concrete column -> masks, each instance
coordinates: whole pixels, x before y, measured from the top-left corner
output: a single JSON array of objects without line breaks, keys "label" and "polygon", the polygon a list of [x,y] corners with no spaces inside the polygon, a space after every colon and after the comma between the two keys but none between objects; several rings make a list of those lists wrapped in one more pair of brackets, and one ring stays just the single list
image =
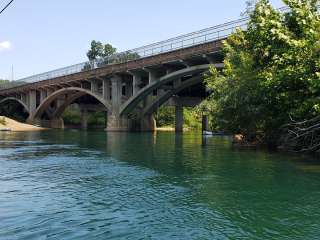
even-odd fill
[{"label": "concrete column", "polygon": [[142,81],[142,77],[138,74],[134,73],[132,73],[133,79],[133,96],[137,94],[138,93],[140,89],[139,85],[140,85]]},{"label": "concrete column", "polygon": [[52,128],[60,129],[64,129],[64,120],[61,118],[57,119],[55,119],[51,120],[51,124]]},{"label": "concrete column", "polygon": [[55,118],[50,120],[36,119],[29,119],[26,121],[30,124],[38,125],[42,127],[48,128],[59,129],[64,129],[64,122],[62,118]]},{"label": "concrete column", "polygon": [[[148,82],[150,82],[147,84],[151,84],[158,80],[157,75],[155,70],[146,69],[146,70],[148,73],[149,74],[148,78]],[[152,93],[148,95],[144,101],[144,106],[147,106],[151,101],[152,103],[152,98],[154,93]],[[157,96],[158,93],[156,89],[156,91],[155,90]]]},{"label": "concrete column", "polygon": [[202,132],[205,131],[209,131],[209,121],[208,116],[204,115],[202,117]]},{"label": "concrete column", "polygon": [[118,76],[113,76],[111,79],[111,86],[112,100],[111,98],[112,106],[112,112],[108,113],[107,122],[107,126],[106,131],[116,132],[123,131],[128,131],[130,127],[130,121],[125,117],[120,117],[120,111],[122,92],[122,79]]},{"label": "concrete column", "polygon": [[108,101],[110,101],[111,97],[111,81],[108,79],[104,79],[103,82],[103,98]]},{"label": "concrete column", "polygon": [[31,114],[33,114],[35,111],[37,107],[36,102],[37,102],[36,99],[36,91],[32,90],[29,93],[29,98],[28,96],[29,104],[29,109]]},{"label": "concrete column", "polygon": [[130,82],[126,82],[126,97],[129,98],[133,96],[133,81],[128,81]]},{"label": "concrete column", "polygon": [[107,121],[107,126],[106,131],[113,132],[122,132],[129,131],[130,127],[130,121],[129,119],[125,117],[121,117],[118,115],[112,114],[108,114]]},{"label": "concrete column", "polygon": [[156,123],[155,119],[153,115],[146,115],[148,116],[144,116],[141,120],[141,129],[139,130],[144,131],[155,131],[156,129]]},{"label": "concrete column", "polygon": [[21,97],[22,102],[24,102],[27,106],[28,104],[28,99],[26,94],[24,92],[23,94],[22,92]]},{"label": "concrete column", "polygon": [[157,81],[157,76],[156,71],[152,70],[148,70],[149,76],[149,84],[153,83],[153,82]]},{"label": "concrete column", "polygon": [[91,80],[91,91],[94,93],[99,93],[99,84],[98,80]]},{"label": "concrete column", "polygon": [[47,96],[47,91],[45,90],[40,90],[40,105],[42,103]]},{"label": "concrete column", "polygon": [[178,132],[183,132],[183,122],[184,124],[183,115],[183,109],[182,105],[178,104],[177,103],[175,110],[175,131]]},{"label": "concrete column", "polygon": [[112,90],[112,109],[113,115],[117,115],[118,117],[119,113],[121,104],[122,88],[122,80],[121,78],[117,76],[113,76],[111,79],[111,83],[112,87],[111,92]]},{"label": "concrete column", "polygon": [[[156,124],[155,120],[154,115],[148,115],[150,116],[146,116],[142,119],[141,120],[141,131],[154,131],[156,128]],[[149,84],[151,84],[158,80],[156,71],[152,70],[147,70],[149,74]],[[146,97],[143,102],[143,106],[145,107],[150,103],[152,102],[153,95],[152,93]],[[157,93],[155,94],[158,94],[158,90]]]},{"label": "concrete column", "polygon": [[88,127],[88,110],[86,109],[81,109],[81,129],[86,130]]}]

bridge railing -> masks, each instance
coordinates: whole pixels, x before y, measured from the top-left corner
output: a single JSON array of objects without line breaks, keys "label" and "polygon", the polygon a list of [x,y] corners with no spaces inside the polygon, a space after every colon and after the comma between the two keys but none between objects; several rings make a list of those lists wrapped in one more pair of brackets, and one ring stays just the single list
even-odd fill
[{"label": "bridge railing", "polygon": [[22,84],[36,82],[77,73],[102,67],[109,65],[122,63],[156,55],[190,47],[223,39],[230,35],[238,28],[244,29],[247,24],[247,17],[239,20],[230,22],[187,34],[174,38],[127,51],[115,54],[110,57],[98,59],[94,61],[89,61],[77,64],[59,69],[35,75],[18,80]]},{"label": "bridge railing", "polygon": [[[15,86],[35,82],[51,79],[77,73],[102,67],[109,65],[122,63],[156,55],[190,47],[223,39],[229,36],[238,28],[245,29],[247,26],[248,18],[243,18],[238,20],[215,26],[198,31],[183,35],[163,41],[137,48],[127,51],[115,54],[107,58],[103,58],[92,61],[81,63],[55,70],[31,76],[15,81]],[[280,8],[279,11],[288,11],[290,8]]]}]

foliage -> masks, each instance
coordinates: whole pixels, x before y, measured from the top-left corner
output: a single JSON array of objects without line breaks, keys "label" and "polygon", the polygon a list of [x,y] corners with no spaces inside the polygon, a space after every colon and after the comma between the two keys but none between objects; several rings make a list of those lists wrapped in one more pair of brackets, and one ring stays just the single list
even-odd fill
[{"label": "foliage", "polygon": [[98,126],[104,126],[106,125],[105,112],[93,112],[95,113],[91,113],[89,114],[88,123],[89,125]]},{"label": "foliage", "polygon": [[127,52],[120,53],[116,55],[114,59],[116,63],[117,62],[121,62],[133,60],[140,58],[139,54],[134,52],[127,51]]},{"label": "foliage", "polygon": [[75,109],[68,107],[64,112],[62,116],[63,119],[65,124],[78,125],[82,124],[81,123],[81,118],[80,111],[77,109]]},{"label": "foliage", "polygon": [[[81,114],[79,109],[77,108],[72,107],[68,107],[64,112],[62,117],[64,121],[65,124],[76,125],[81,125]],[[91,126],[105,126],[105,113],[103,112],[92,112],[94,113],[89,112],[88,121],[88,125]]]},{"label": "foliage", "polygon": [[198,113],[195,109],[191,108],[184,108],[184,127],[193,130],[201,130],[202,126],[201,119],[201,114]]},{"label": "foliage", "polygon": [[97,67],[102,67],[108,64],[111,64],[120,63],[140,58],[140,55],[138,53],[129,51],[121,53],[117,53],[117,49],[115,48],[110,44],[103,44],[99,41],[92,40],[91,45],[91,49],[87,52],[87,56],[90,62],[87,62],[84,66],[82,70],[83,71],[85,71],[93,69]]},{"label": "foliage", "polygon": [[251,13],[252,13],[254,9],[256,4],[257,4],[257,0],[247,0],[246,3],[246,7],[245,11],[241,13],[241,16],[244,17],[249,17]]},{"label": "foliage", "polygon": [[[175,107],[169,106],[161,106],[155,115],[155,118],[157,123],[157,127],[174,127],[175,121]],[[194,110],[196,109],[190,108],[184,108],[184,127],[190,129],[194,130],[198,130],[201,129],[201,118],[197,111]]]},{"label": "foliage", "polygon": [[99,41],[97,41],[93,40],[91,43],[91,47],[87,54],[88,59],[91,61],[95,60],[99,58],[106,58],[111,56],[116,53],[117,50],[110,44],[103,44]]},{"label": "foliage", "polygon": [[174,107],[166,106],[161,106],[158,110],[156,114],[155,113],[155,118],[157,125],[157,127],[166,127],[171,126],[171,128],[174,124],[175,118],[175,109]]},{"label": "foliage", "polygon": [[82,71],[87,71],[92,69],[91,62],[86,62],[83,68],[82,67]]},{"label": "foliage", "polygon": [[24,84],[26,83],[22,81],[14,81],[4,80],[0,79],[0,89],[9,88],[17,86]]},{"label": "foliage", "polygon": [[210,97],[202,104],[201,109],[210,113],[214,123],[218,127],[231,132],[244,134],[248,140],[253,139],[259,139],[264,142],[274,144],[279,136],[281,127],[290,121],[290,116],[295,119],[311,118],[319,113],[320,75],[320,20],[317,11],[317,0],[284,0],[291,10],[285,14],[273,9],[268,0],[259,0],[251,14],[247,30],[243,31],[239,29],[224,42],[225,68],[221,73],[212,66],[206,78],[207,87],[213,91]]}]

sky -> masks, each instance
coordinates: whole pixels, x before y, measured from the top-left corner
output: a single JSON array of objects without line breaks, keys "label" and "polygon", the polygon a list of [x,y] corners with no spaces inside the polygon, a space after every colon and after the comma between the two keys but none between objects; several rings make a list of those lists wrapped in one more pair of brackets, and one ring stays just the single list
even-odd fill
[{"label": "sky", "polygon": [[[238,19],[245,8],[245,0],[163,0],[159,1],[153,0],[62,0],[15,0],[12,4],[0,17],[0,79],[17,79],[67,66],[86,61],[86,53],[89,48],[91,40],[98,40],[106,43],[110,43],[120,51],[127,50],[206,28],[232,20]],[[284,5],[281,0],[270,0],[275,7],[280,7]],[[7,4],[10,0],[0,0],[0,10]]]}]

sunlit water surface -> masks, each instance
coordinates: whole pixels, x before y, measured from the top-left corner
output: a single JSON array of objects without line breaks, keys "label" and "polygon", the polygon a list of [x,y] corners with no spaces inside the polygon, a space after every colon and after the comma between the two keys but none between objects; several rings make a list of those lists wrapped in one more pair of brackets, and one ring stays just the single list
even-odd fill
[{"label": "sunlit water surface", "polygon": [[174,239],[320,239],[320,164],[315,159],[258,151],[240,151],[232,149],[228,138],[209,138],[205,147],[200,135],[192,134],[176,135],[172,133],[144,134],[106,134],[105,132],[51,131],[36,133],[0,133],[0,239]]}]

